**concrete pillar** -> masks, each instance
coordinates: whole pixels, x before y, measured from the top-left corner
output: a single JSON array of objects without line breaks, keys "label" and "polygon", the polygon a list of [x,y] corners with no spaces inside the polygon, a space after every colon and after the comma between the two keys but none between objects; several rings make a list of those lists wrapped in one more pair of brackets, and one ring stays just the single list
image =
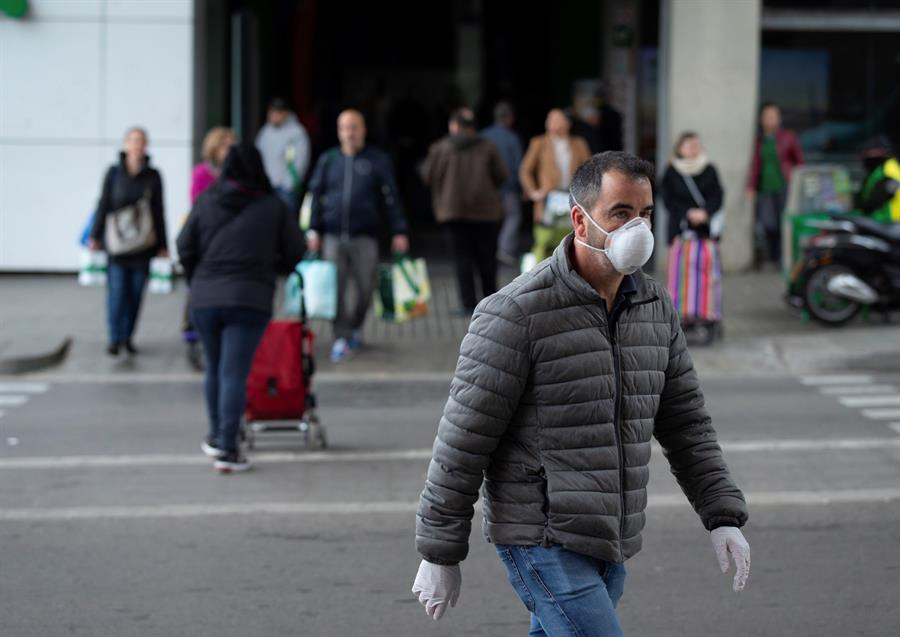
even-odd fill
[{"label": "concrete pillar", "polygon": [[752,205],[744,199],[744,188],[755,128],[758,93],[761,0],[661,0],[661,43],[660,76],[666,79],[660,82],[660,116],[658,141],[661,157],[666,157],[679,133],[684,130],[694,130],[701,135],[712,162],[716,165],[725,190],[726,222],[721,248],[725,270],[733,272],[747,269],[752,265],[754,216]]}]

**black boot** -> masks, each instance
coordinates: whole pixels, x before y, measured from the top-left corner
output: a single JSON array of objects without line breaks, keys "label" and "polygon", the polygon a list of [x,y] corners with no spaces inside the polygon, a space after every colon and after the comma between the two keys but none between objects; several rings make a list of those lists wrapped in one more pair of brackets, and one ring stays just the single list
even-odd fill
[{"label": "black boot", "polygon": [[117,343],[110,343],[107,347],[107,353],[111,356],[118,356],[120,348],[120,345]]}]

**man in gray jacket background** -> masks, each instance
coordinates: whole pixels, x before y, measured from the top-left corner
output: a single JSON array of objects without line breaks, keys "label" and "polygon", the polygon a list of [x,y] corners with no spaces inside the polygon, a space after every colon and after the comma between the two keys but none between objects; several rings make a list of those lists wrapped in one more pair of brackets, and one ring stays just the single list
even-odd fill
[{"label": "man in gray jacket background", "polygon": [[677,480],[710,535],[722,572],[729,568],[729,553],[735,563],[734,591],[742,590],[749,575],[749,546],[739,529],[748,520],[745,499],[731,478],[716,437],[677,315],[663,287],[639,271],[652,253],[653,165],[620,151],[596,154],[576,172],[569,190],[573,231],[547,260],[479,304],[461,346],[459,360],[439,427],[417,515],[416,546],[423,558],[412,590],[435,620],[458,599],[461,581],[459,562],[466,558],[474,506],[481,488],[485,537],[495,546],[517,594],[531,613],[531,635],[623,636],[614,608],[624,590],[625,561],[640,551],[652,437],[658,440]]},{"label": "man in gray jacket background", "polygon": [[309,137],[306,130],[283,98],[275,98],[270,103],[267,110],[267,122],[260,130],[256,138],[256,146],[261,154],[267,175],[277,195],[285,204],[291,214],[296,214],[300,206],[299,196],[303,180],[310,163],[311,151]]}]

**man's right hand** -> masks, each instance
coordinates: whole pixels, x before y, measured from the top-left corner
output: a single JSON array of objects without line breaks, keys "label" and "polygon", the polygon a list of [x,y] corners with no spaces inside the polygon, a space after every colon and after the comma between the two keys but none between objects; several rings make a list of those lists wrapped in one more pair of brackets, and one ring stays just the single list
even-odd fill
[{"label": "man's right hand", "polygon": [[756,196],[756,191],[752,188],[747,188],[744,194],[746,199],[750,201],[754,200]]},{"label": "man's right hand", "polygon": [[435,620],[441,619],[448,606],[455,606],[460,593],[461,583],[461,570],[458,564],[450,566],[440,565],[422,560],[418,570],[412,590],[413,595],[418,595],[419,601],[425,608],[427,614]]},{"label": "man's right hand", "polygon": [[541,190],[534,190],[529,193],[529,197],[533,202],[537,202],[542,201],[546,198],[546,193]]},{"label": "man's right hand", "polygon": [[94,251],[101,251],[101,246],[99,240],[92,238],[88,240],[87,246],[89,250]]},{"label": "man's right hand", "polygon": [[321,248],[321,239],[318,233],[311,230],[306,233],[307,251],[313,253],[319,253]]}]

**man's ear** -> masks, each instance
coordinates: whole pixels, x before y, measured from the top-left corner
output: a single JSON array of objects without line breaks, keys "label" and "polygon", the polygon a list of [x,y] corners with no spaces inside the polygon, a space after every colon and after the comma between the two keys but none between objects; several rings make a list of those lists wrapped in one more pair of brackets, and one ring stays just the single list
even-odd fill
[{"label": "man's ear", "polygon": [[576,205],[571,207],[570,216],[572,225],[575,235],[575,237],[585,242],[587,238],[587,230],[586,228],[587,222],[583,219],[584,213],[580,207]]}]

